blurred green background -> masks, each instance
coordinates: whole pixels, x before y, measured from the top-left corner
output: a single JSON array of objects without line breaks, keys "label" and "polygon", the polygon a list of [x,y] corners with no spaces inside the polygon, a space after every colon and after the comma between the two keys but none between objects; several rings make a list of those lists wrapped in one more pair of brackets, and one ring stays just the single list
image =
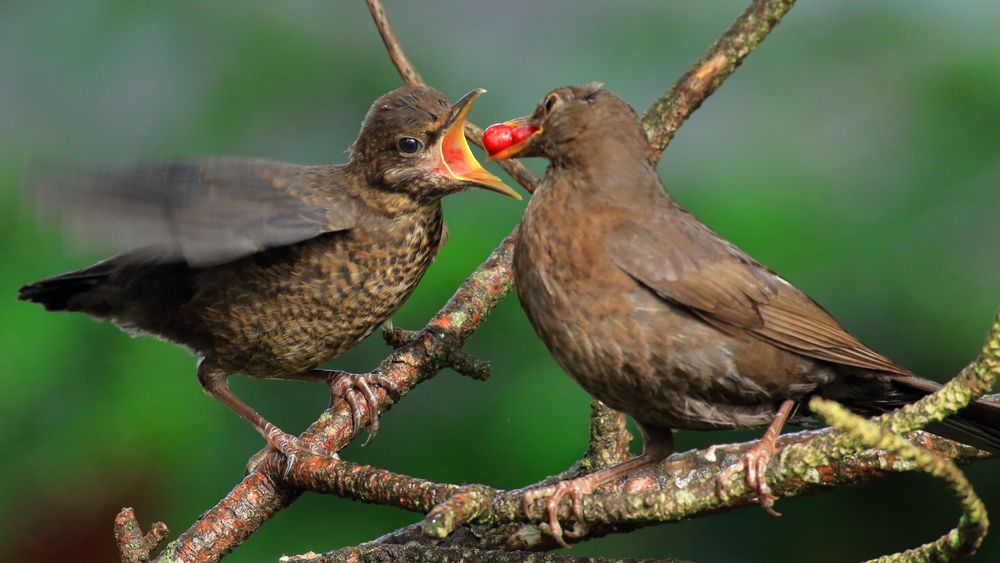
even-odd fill
[{"label": "blurred green background", "polygon": [[[101,1],[49,2],[5,0],[0,6],[0,408],[3,443],[0,560],[113,561],[112,518],[122,505],[134,505],[144,526],[157,518],[179,534],[240,479],[245,461],[263,442],[249,426],[200,391],[188,353],[150,338],[136,339],[79,315],[53,315],[14,299],[18,285],[100,259],[68,253],[54,226],[37,224],[17,194],[26,161],[39,156],[86,162],[125,162],[139,158],[223,154],[250,155],[308,163],[340,163],[370,102],[399,83],[361,1]],[[975,356],[1000,299],[1000,3],[990,0],[801,2],[750,59],[680,132],[659,168],[674,196],[703,220],[811,294],[865,342],[920,374],[944,380]],[[395,0],[386,6],[402,42],[428,81],[455,99],[475,86],[489,89],[471,115],[481,125],[526,113],[553,86],[600,80],[642,112],[744,9],[746,0],[705,3],[564,1],[451,2]],[[379,438],[365,450],[352,444],[343,457],[434,480],[516,487],[562,470],[585,449],[588,397],[548,358],[511,295],[469,342],[467,350],[494,363],[494,376],[483,384],[446,372],[416,390],[384,418]],[[935,538],[957,520],[957,505],[941,483],[911,474],[815,497],[779,501],[780,520],[751,509],[590,541],[571,550],[574,555],[670,556],[705,561],[849,561],[903,549]],[[309,493],[266,525],[229,558],[233,561],[273,560],[279,555],[355,544],[419,519],[404,511]],[[419,328],[517,221],[524,204],[485,193],[467,193],[445,201],[451,239],[415,294],[393,320],[398,327]],[[322,411],[328,392],[316,385],[236,379],[235,390],[285,430],[299,432]],[[1000,463],[991,460],[967,470],[980,494],[1000,514]],[[388,350],[377,336],[334,365],[354,371],[370,369]],[[759,430],[737,433],[679,433],[679,450],[756,437]],[[990,537],[977,559],[1000,561],[1000,538]]]}]

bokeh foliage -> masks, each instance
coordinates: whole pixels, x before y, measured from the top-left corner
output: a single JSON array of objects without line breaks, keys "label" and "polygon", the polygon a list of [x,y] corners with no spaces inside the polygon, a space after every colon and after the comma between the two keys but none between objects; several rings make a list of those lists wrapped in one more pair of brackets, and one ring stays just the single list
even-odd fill
[{"label": "bokeh foliage", "polygon": [[[253,155],[308,163],[340,162],[371,100],[400,83],[360,2],[340,0],[83,1],[54,3],[7,0],[0,7],[0,292],[0,420],[5,435],[0,477],[6,488],[0,508],[0,559],[104,561],[113,556],[110,522],[121,505],[134,505],[141,521],[163,520],[179,533],[241,478],[244,460],[263,444],[251,428],[200,392],[188,353],[150,338],[133,339],[78,315],[52,315],[13,299],[18,285],[100,258],[69,252],[54,226],[37,224],[19,197],[25,162],[39,156],[86,162],[125,162],[139,158],[218,154]],[[684,127],[662,160],[661,173],[675,197],[713,227],[810,293],[867,343],[920,374],[945,379],[974,357],[1000,298],[1000,39],[1000,5],[989,0],[849,2],[801,2],[734,76]],[[434,2],[387,2],[397,33],[427,80],[455,99],[475,86],[489,89],[471,113],[480,125],[527,113],[550,87],[599,80],[643,111],[745,7],[742,0],[709,3],[580,1]],[[563,469],[585,449],[588,397],[560,371],[535,338],[512,295],[473,338],[466,349],[494,363],[494,377],[483,384],[446,373],[421,387],[384,417],[380,437],[368,448],[349,446],[344,457],[435,480],[515,487]],[[780,501],[781,520],[751,509],[594,541],[574,548],[572,553],[744,561],[854,560],[919,544],[948,529],[958,510],[945,488],[924,476],[904,476],[818,497]],[[278,554],[355,544],[417,519],[413,514],[310,494],[282,513],[230,557],[234,561],[271,560]],[[471,192],[446,201],[451,240],[394,323],[411,329],[421,325],[518,219],[523,203]],[[234,379],[236,391],[289,432],[304,428],[326,405],[326,391],[316,385]],[[999,463],[993,460],[967,470],[988,508],[1000,507]],[[368,370],[388,351],[377,336],[334,364],[341,369]],[[679,434],[681,449],[755,437],[750,432]],[[988,537],[978,560],[1000,560],[1000,541]]]}]

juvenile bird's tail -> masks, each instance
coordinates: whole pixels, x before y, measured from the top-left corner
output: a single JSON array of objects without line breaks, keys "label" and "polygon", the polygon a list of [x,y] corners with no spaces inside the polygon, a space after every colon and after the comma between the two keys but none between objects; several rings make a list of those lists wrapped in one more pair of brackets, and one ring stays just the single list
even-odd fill
[{"label": "juvenile bird's tail", "polygon": [[47,311],[75,311],[81,309],[77,303],[78,297],[98,287],[109,278],[111,269],[102,262],[88,268],[51,277],[24,286],[19,289],[18,299],[41,304]]}]

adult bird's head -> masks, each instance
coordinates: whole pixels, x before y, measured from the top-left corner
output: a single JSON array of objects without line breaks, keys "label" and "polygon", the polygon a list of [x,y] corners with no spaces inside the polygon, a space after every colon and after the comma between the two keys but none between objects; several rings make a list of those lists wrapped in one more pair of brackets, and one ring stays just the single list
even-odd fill
[{"label": "adult bird's head", "polygon": [[372,105],[351,148],[351,165],[361,169],[371,184],[393,191],[402,191],[420,201],[435,201],[443,196],[468,187],[484,188],[518,199],[522,199],[515,191],[481,166],[471,152],[464,135],[465,120],[474,100],[486,90],[474,89],[453,105],[442,93],[432,88],[405,86],[383,95]]},{"label": "adult bird's head", "polygon": [[623,148],[644,155],[648,154],[648,143],[640,119],[630,106],[611,92],[603,89],[601,83],[591,83],[585,86],[565,86],[551,91],[540,101],[533,114],[490,126],[484,133],[484,143],[489,154],[488,160],[500,160],[513,158],[541,156],[555,163],[573,163],[595,158],[595,154],[609,152],[607,148],[616,147],[614,153]]}]

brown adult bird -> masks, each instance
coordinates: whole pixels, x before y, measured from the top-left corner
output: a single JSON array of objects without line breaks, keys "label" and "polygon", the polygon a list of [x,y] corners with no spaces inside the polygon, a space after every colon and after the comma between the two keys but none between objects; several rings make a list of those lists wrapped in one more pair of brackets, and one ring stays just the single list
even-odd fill
[{"label": "brown adult bird", "polygon": [[[516,291],[532,326],[560,366],[593,397],[635,418],[643,434],[644,454],[609,469],[530,493],[527,502],[546,496],[552,534],[563,543],[556,511],[560,498],[570,493],[579,519],[581,495],[627,472],[659,462],[672,452],[672,429],[702,430],[771,425],[745,462],[746,478],[761,504],[769,510],[775,500],[762,477],[783,422],[807,418],[795,408],[815,394],[839,401],[860,413],[873,414],[897,408],[938,389],[939,384],[918,377],[856,340],[824,309],[798,289],[704,225],[668,196],[655,169],[644,128],[634,110],[616,96],[594,84],[583,87],[563,87],[548,93],[532,115],[500,125],[531,132],[525,140],[498,149],[490,158],[544,156],[551,163],[526,209],[514,253]],[[978,401],[934,429],[939,433],[994,450],[1000,449],[1000,408]]]},{"label": "brown adult bird", "polygon": [[293,459],[296,451],[326,452],[278,429],[229,390],[227,376],[238,373],[256,377],[326,382],[352,406],[356,431],[361,421],[360,402],[366,401],[371,413],[370,433],[377,431],[377,406],[370,383],[395,388],[387,377],[370,382],[356,374],[315,369],[359,343],[397,310],[414,289],[447,237],[441,209],[441,197],[469,187],[485,188],[520,199],[519,195],[478,164],[464,138],[464,122],[473,102],[485,90],[475,89],[453,105],[442,93],[427,87],[402,87],[379,97],[368,111],[346,164],[309,166],[256,159],[222,158],[154,164],[100,171],[65,170],[37,175],[31,186],[41,210],[56,215],[74,236],[117,246],[123,253],[89,267],[22,286],[18,299],[40,303],[50,311],[78,311],[115,323],[126,331],[151,334],[186,347],[200,357],[197,373],[204,390],[248,421],[272,447]]}]

